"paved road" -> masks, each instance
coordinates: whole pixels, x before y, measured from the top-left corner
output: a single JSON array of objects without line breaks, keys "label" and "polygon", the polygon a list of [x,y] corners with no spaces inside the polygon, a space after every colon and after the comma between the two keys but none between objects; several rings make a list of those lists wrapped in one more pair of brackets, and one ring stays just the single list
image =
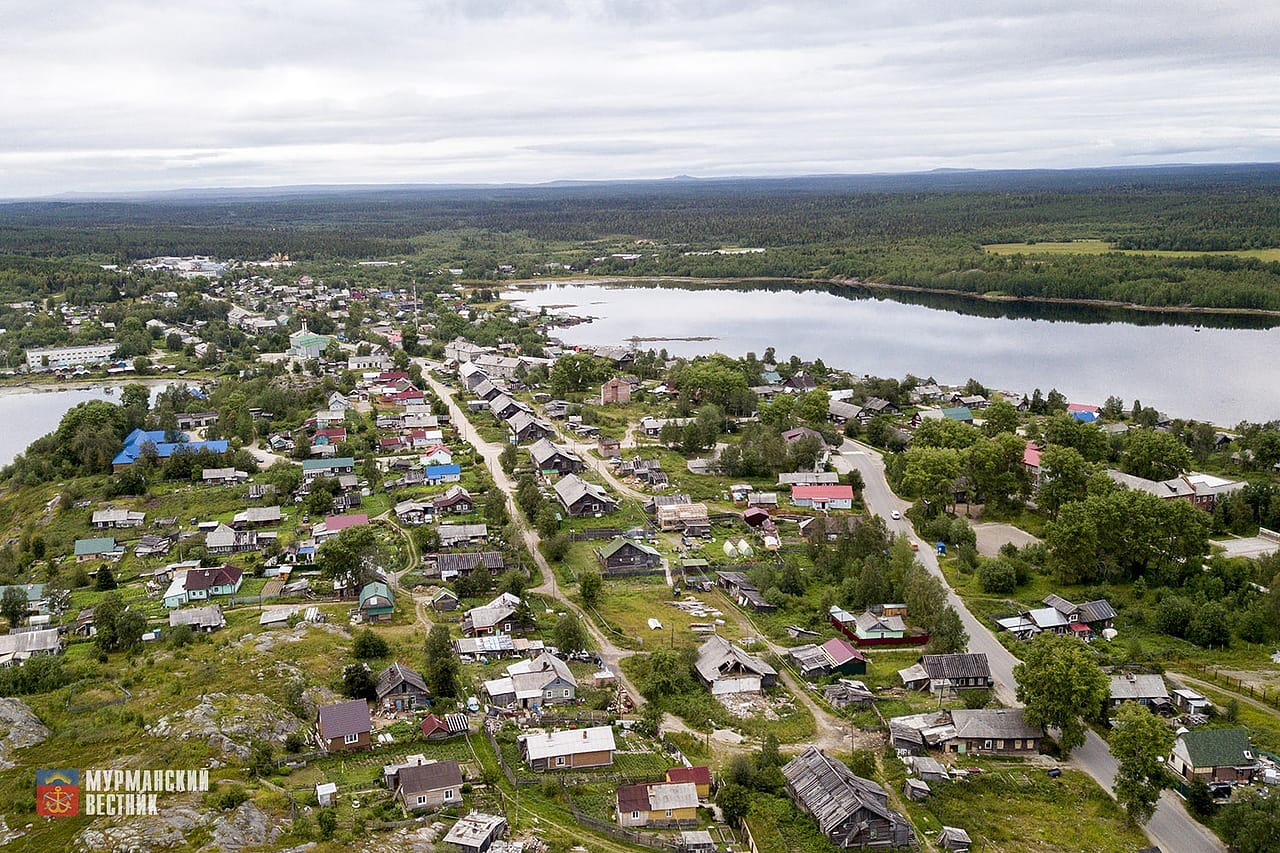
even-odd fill
[{"label": "paved road", "polygon": [[[892,493],[885,476],[883,459],[878,451],[860,443],[846,440],[839,452],[833,456],[833,466],[842,473],[855,469],[861,472],[865,485],[864,498],[869,510],[883,516],[890,531],[907,535],[920,544],[919,557],[922,564],[946,583],[938,564],[933,546],[918,537],[905,515],[899,521],[891,518],[892,510],[903,512],[911,505]],[[1224,853],[1225,848],[1215,835],[1192,818],[1177,795],[1167,791],[1162,796],[1155,814],[1146,827],[1149,838],[1166,853]],[[1007,705],[1017,706],[1012,668],[1019,662],[969,610],[961,598],[947,585],[949,603],[956,609],[970,637],[969,651],[987,654],[997,696]],[[1110,793],[1117,766],[1103,740],[1090,730],[1083,745],[1072,752],[1071,763],[1090,776]]]},{"label": "paved road", "polygon": [[441,383],[432,375],[431,370],[440,367],[424,359],[415,359],[423,368],[423,379],[448,406],[452,420],[463,440],[471,444],[481,455],[496,485],[508,497],[508,509],[518,525],[531,557],[541,570],[543,582],[529,591],[556,599],[562,606],[576,613],[594,640],[601,658],[627,690],[637,707],[643,704],[643,697],[622,671],[620,660],[634,653],[616,647],[578,605],[569,600],[559,589],[555,573],[539,549],[539,536],[525,518],[514,499],[516,484],[501,466],[499,457],[504,446],[486,441],[471,425],[452,396],[452,390]]}]

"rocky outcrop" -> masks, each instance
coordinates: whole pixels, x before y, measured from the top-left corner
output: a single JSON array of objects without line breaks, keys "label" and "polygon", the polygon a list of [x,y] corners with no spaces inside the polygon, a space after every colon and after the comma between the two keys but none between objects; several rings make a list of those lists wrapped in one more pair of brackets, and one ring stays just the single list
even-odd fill
[{"label": "rocky outcrop", "polygon": [[[85,851],[119,853],[168,849],[185,845],[185,837],[188,832],[209,823],[210,817],[199,810],[194,797],[177,797],[162,797],[158,815],[99,820],[80,834],[76,841],[77,849]],[[107,820],[120,820],[116,825],[105,825]]]},{"label": "rocky outcrop", "polygon": [[202,849],[208,851],[238,851],[244,848],[268,845],[274,842],[281,833],[280,827],[252,801],[247,801],[228,814],[220,815],[212,824],[213,835],[211,843]]},{"label": "rocky outcrop", "polygon": [[11,698],[0,699],[0,770],[12,768],[16,765],[11,755],[14,750],[39,744],[49,737],[50,731],[22,700]]},{"label": "rocky outcrop", "polygon": [[162,738],[191,738],[203,740],[219,749],[224,755],[244,759],[249,757],[251,743],[258,739],[278,745],[290,733],[302,727],[302,722],[267,697],[258,695],[212,693],[201,696],[197,705],[186,711],[173,713],[162,717],[147,729],[148,734]]}]

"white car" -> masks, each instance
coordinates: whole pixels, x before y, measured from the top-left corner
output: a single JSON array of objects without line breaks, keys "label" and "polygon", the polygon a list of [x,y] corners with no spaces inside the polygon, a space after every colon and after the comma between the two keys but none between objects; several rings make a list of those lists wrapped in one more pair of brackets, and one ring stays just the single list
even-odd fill
[{"label": "white car", "polygon": [[902,517],[901,512],[897,510],[893,510],[891,513],[891,518],[895,520],[900,520]]}]

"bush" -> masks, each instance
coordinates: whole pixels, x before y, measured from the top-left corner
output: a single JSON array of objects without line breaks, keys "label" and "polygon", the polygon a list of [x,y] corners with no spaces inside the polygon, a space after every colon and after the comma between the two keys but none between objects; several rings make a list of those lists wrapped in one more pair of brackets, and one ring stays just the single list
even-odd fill
[{"label": "bush", "polygon": [[978,571],[979,584],[983,592],[990,593],[1012,593],[1017,586],[1017,573],[1015,567],[1005,559],[998,558],[984,561]]},{"label": "bush", "polygon": [[569,552],[571,542],[568,536],[562,533],[545,541],[543,546],[546,557],[553,562],[561,562]]},{"label": "bush", "polygon": [[389,653],[389,646],[385,639],[367,628],[356,635],[353,645],[353,654],[357,659],[366,660],[385,658]]},{"label": "bush", "polygon": [[206,795],[206,804],[220,811],[228,811],[233,810],[248,800],[248,795],[244,788],[236,783],[224,788],[220,787]]}]

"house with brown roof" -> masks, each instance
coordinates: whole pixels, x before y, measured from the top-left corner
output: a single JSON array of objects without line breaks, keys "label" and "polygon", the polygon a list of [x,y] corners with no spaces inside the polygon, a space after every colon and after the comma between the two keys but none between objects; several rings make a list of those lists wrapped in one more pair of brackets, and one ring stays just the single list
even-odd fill
[{"label": "house with brown roof", "polygon": [[425,706],[429,703],[430,693],[421,675],[407,666],[395,661],[379,674],[376,686],[376,695],[379,706],[391,711],[402,711]]},{"label": "house with brown roof", "polygon": [[442,808],[461,804],[463,800],[461,789],[463,779],[459,762],[451,759],[424,763],[398,768],[393,777],[395,797],[407,810],[416,811]]},{"label": "house with brown roof", "polygon": [[667,782],[686,782],[694,784],[699,798],[706,798],[710,796],[712,781],[710,769],[704,765],[686,767],[673,767],[668,769],[665,777]]},{"label": "house with brown roof", "polygon": [[317,731],[318,743],[325,752],[355,751],[370,748],[372,744],[372,726],[368,703],[361,698],[320,707],[318,712]]}]

